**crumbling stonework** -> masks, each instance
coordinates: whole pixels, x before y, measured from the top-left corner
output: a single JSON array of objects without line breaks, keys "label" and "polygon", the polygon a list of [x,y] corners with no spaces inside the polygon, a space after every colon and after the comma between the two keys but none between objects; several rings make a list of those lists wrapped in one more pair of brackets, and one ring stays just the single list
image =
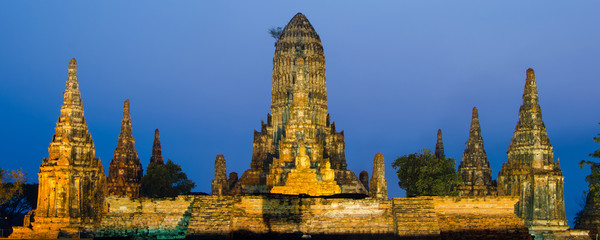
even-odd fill
[{"label": "crumbling stonework", "polygon": [[95,232],[95,237],[108,237],[106,238],[126,236],[135,239],[180,239],[185,238],[190,220],[193,203],[196,197],[190,196],[179,196],[175,198],[154,199],[152,198],[141,198],[133,199],[124,197],[110,196],[106,198],[107,206],[107,214],[103,217],[100,225]]},{"label": "crumbling stonework", "polygon": [[160,164],[164,164],[164,161],[162,155],[162,150],[160,140],[160,134],[158,129],[155,129],[155,133],[152,151],[152,155],[150,161],[150,163]]},{"label": "crumbling stonework", "polygon": [[380,199],[388,199],[387,186],[387,181],[385,177],[385,164],[383,155],[381,153],[377,153],[374,158],[373,165],[373,174],[370,183],[369,196]]},{"label": "crumbling stonework", "polygon": [[492,180],[492,171],[483,146],[483,140],[481,134],[481,129],[479,121],[477,108],[474,107],[472,111],[472,119],[470,128],[469,137],[466,144],[466,148],[463,154],[462,160],[458,168],[458,173],[461,177],[463,181],[463,185],[457,188],[461,196],[497,196],[497,186],[496,182]]},{"label": "crumbling stonework", "polygon": [[224,157],[222,154],[218,154],[215,160],[215,169],[214,179],[212,182],[212,195],[222,196],[223,195],[228,195],[229,191],[229,183],[227,179],[226,162]]},{"label": "crumbling stonework", "polygon": [[16,227],[10,238],[51,238],[77,236],[87,228],[92,228],[98,224],[101,217],[101,212],[103,208],[106,183],[106,177],[100,159],[95,157],[94,143],[85,120],[81,94],[78,88],[77,71],[77,61],[73,59],[69,62],[68,71],[68,77],[61,113],[55,128],[56,132],[53,137],[49,149],[49,158],[44,158],[40,167],[39,178],[38,199],[34,220],[31,224],[32,228],[24,227]]},{"label": "crumbling stonework", "polygon": [[442,137],[442,133],[441,129],[438,129],[437,135],[437,139],[435,149],[435,156],[440,159],[445,157],[443,143]]},{"label": "crumbling stonework", "polygon": [[519,119],[508,149],[508,161],[504,163],[498,175],[498,187],[499,195],[508,196],[519,196],[520,200],[515,209],[517,215],[524,219],[525,223],[533,234],[561,231],[568,229],[565,211],[562,172],[558,161],[554,162],[552,146],[548,137],[546,128],[542,120],[541,109],[538,102],[537,86],[533,69],[529,68],[527,72],[527,76],[523,96],[523,103],[519,111]]},{"label": "crumbling stonework", "polygon": [[141,185],[141,179],[143,175],[143,170],[141,162],[135,149],[135,140],[132,134],[132,128],[130,112],[130,103],[128,98],[124,104],[121,131],[118,138],[118,145],[114,152],[114,156],[109,167],[109,173],[107,181],[107,189],[108,195],[128,196],[134,198],[140,197]]},{"label": "crumbling stonework", "polygon": [[515,197],[433,197],[399,198],[387,200],[371,198],[357,199],[322,197],[307,197],[287,195],[261,195],[259,196],[181,196],[171,199],[135,199],[111,197],[106,198],[108,209],[96,236],[110,237],[155,238],[176,238],[245,239],[247,235],[262,236],[270,234],[297,234],[316,237],[339,237],[335,239],[345,239],[355,236],[359,239],[408,239],[531,239],[522,220],[515,215],[513,206],[519,199]]},{"label": "crumbling stonework", "polygon": [[309,168],[315,170],[319,180],[324,172],[328,172],[328,164],[334,173],[334,178],[343,193],[367,193],[367,189],[362,185],[354,173],[347,169],[344,148],[344,132],[337,132],[327,113],[327,94],[326,87],[324,53],[319,36],[303,14],[297,13],[286,26],[277,42],[273,62],[273,79],[271,109],[271,114],[267,114],[267,123],[261,122],[261,130],[254,133],[253,152],[250,169],[245,172],[232,190],[233,195],[246,194],[269,193],[274,186],[285,186],[292,169],[296,168],[295,163],[300,145],[304,145],[309,162]]}]

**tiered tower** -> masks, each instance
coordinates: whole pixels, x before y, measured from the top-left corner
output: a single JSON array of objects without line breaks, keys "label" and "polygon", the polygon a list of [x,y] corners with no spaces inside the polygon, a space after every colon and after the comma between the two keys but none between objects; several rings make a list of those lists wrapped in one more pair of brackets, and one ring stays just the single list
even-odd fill
[{"label": "tiered tower", "polygon": [[437,139],[435,149],[435,156],[440,159],[445,157],[443,143],[442,137],[442,133],[441,129],[438,129],[437,135]]},{"label": "tiered tower", "polygon": [[483,146],[483,140],[481,134],[481,129],[478,117],[478,110],[474,107],[472,111],[472,119],[470,127],[469,138],[466,144],[466,148],[463,154],[462,160],[457,171],[462,178],[464,184],[458,187],[459,193],[462,196],[497,196],[497,189],[495,181],[492,180],[492,171]]},{"label": "tiered tower", "polygon": [[81,94],[78,88],[77,71],[77,61],[73,59],[69,62],[68,71],[68,77],[61,113],[55,128],[56,132],[53,137],[49,147],[49,158],[44,158],[40,168],[37,207],[32,225],[36,236],[18,236],[21,230],[15,229],[15,233],[10,237],[43,238],[61,236],[71,236],[78,235],[83,228],[93,226],[99,222],[103,207],[106,184],[106,177],[100,159],[95,157],[95,150],[94,143],[85,120]]},{"label": "tiered tower", "polygon": [[[274,186],[281,186],[285,185],[290,171],[296,167],[296,157],[302,154],[308,155],[310,168],[316,170],[318,180],[323,178],[321,172],[327,172],[328,164],[333,171],[335,180],[340,187],[342,193],[368,193],[354,173],[347,169],[344,148],[344,132],[337,132],[327,113],[327,98],[325,74],[325,62],[323,48],[319,37],[312,26],[303,14],[298,13],[291,20],[284,29],[276,44],[276,48],[273,60],[273,69],[271,109],[271,114],[267,114],[267,123],[261,122],[261,131],[254,131],[253,152],[250,168],[242,176],[231,193],[236,194],[269,193]],[[298,153],[301,146],[307,148],[305,153]]]},{"label": "tiered tower", "polygon": [[498,190],[500,195],[520,196],[520,201],[515,207],[516,214],[525,220],[525,224],[529,226],[530,232],[534,234],[547,231],[563,231],[568,228],[565,214],[562,172],[558,162],[553,162],[553,150],[547,134],[546,128],[542,120],[542,115],[538,100],[537,86],[533,69],[529,68],[527,72],[527,76],[523,96],[523,103],[519,111],[519,119],[517,124],[507,152],[508,156],[508,162],[504,163],[498,177]]},{"label": "tiered tower", "polygon": [[132,198],[136,198],[140,197],[141,181],[143,174],[143,169],[135,147],[135,140],[132,134],[132,128],[130,112],[130,103],[128,98],[124,103],[121,130],[118,139],[118,145],[114,152],[114,156],[110,164],[107,185],[108,195],[112,195],[127,196]]},{"label": "tiered tower", "polygon": [[155,129],[154,142],[153,141],[152,155],[150,161],[150,163],[160,164],[164,164],[164,161],[162,155],[162,150],[160,141],[160,137],[159,130],[157,129]]},{"label": "tiered tower", "polygon": [[387,186],[387,181],[385,178],[385,164],[383,155],[381,153],[377,153],[374,158],[373,167],[373,174],[370,182],[370,186],[369,195],[372,197],[382,199],[388,199]]}]

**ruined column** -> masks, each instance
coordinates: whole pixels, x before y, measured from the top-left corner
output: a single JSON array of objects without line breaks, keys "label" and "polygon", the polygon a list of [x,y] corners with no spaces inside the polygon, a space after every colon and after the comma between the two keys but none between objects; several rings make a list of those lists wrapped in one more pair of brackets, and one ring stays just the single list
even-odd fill
[{"label": "ruined column", "polygon": [[374,198],[383,199],[388,199],[387,186],[387,181],[385,178],[385,164],[383,155],[381,153],[377,153],[374,158],[373,165],[373,174],[370,183],[369,195]]},{"label": "ruined column", "polygon": [[224,195],[228,195],[229,189],[229,183],[227,178],[226,163],[224,156],[222,154],[218,154],[215,160],[215,169],[214,167],[215,172],[214,179],[212,182],[212,195],[222,196]]},{"label": "ruined column", "polygon": [[437,140],[435,150],[435,156],[440,159],[445,157],[444,152],[442,137],[442,133],[441,129],[438,129],[437,136]]}]

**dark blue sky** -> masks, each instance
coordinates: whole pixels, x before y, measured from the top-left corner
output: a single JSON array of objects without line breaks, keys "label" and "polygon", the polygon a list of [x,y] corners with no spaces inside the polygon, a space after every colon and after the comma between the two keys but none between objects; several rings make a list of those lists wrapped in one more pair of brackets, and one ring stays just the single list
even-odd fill
[{"label": "dark blue sky", "polygon": [[229,171],[244,172],[250,165],[253,132],[269,111],[274,41],[266,31],[271,27],[284,25],[298,12],[304,13],[320,35],[325,51],[329,110],[338,130],[345,130],[348,166],[356,173],[367,169],[371,174],[373,156],[380,151],[385,157],[390,198],[404,196],[390,164],[396,157],[426,148],[434,149],[437,128],[443,129],[445,154],[460,161],[468,135],[472,106],[478,106],[485,146],[495,177],[507,158],[506,153],[518,116],[527,68],[535,68],[544,121],[565,177],[565,200],[569,221],[580,207],[589,169],[580,170],[578,163],[599,146],[591,140],[600,130],[600,113],[597,101],[600,55],[600,1],[572,1],[557,3],[545,1],[404,1],[352,4],[347,1],[244,1],[223,3],[215,1],[60,1],[0,1],[0,111],[0,166],[7,169],[23,168],[32,182],[36,182],[38,169],[50,143],[62,100],[69,58],[76,57],[79,64],[78,72],[86,118],[96,146],[96,153],[107,171],[116,144],[121,122],[123,100],[130,98],[135,144],[144,168],[149,161],[155,127],[160,129],[164,157],[180,164],[197,186],[195,191],[210,192],[215,155],[224,153]]}]

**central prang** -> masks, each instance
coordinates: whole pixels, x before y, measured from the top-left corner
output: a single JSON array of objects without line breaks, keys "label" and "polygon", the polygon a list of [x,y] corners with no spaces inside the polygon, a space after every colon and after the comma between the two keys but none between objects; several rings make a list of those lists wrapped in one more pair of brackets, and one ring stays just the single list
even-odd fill
[{"label": "central prang", "polygon": [[[306,17],[299,12],[290,21],[282,32],[277,42],[273,60],[271,114],[267,114],[267,123],[261,122],[261,130],[254,132],[253,153],[250,168],[238,179],[215,179],[218,189],[227,189],[226,183],[236,182],[223,195],[242,195],[272,193],[295,194],[306,194],[316,196],[330,195],[340,193],[369,194],[367,190],[354,173],[347,169],[343,131],[337,132],[327,113],[327,96],[324,53],[320,38]],[[302,188],[311,187],[310,192],[295,188],[289,191],[281,189],[299,183],[304,184]]]}]

